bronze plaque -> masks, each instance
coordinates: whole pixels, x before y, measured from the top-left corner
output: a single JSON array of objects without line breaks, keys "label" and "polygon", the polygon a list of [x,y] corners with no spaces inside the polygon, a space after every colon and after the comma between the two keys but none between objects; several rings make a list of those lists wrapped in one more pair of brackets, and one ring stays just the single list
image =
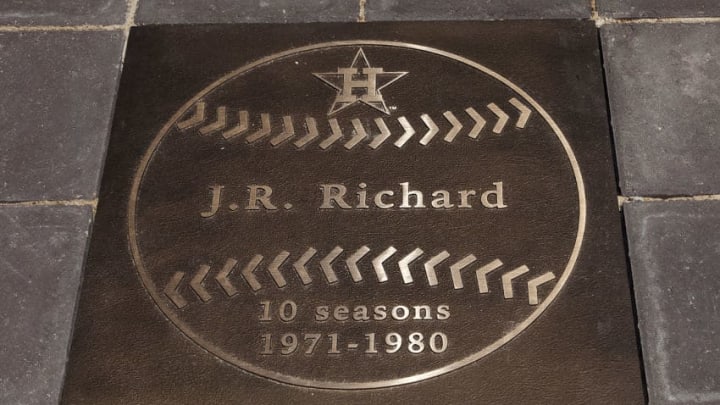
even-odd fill
[{"label": "bronze plaque", "polygon": [[[64,402],[315,403],[363,403],[379,399],[400,403],[433,395],[442,403],[466,403],[474,398],[500,403],[642,403],[643,394],[619,219],[595,28],[587,22],[424,24],[150,27],[133,30],[129,44],[64,394]],[[164,385],[187,387],[177,393]]]}]

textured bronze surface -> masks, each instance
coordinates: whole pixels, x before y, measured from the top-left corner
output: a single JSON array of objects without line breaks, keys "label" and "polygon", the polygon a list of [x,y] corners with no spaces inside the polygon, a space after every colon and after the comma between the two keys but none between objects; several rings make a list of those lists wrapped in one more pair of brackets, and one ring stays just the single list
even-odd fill
[{"label": "textured bronze surface", "polygon": [[542,23],[503,23],[152,27],[133,30],[128,49],[63,398],[65,403],[364,403],[377,400],[398,404],[423,398],[445,403],[642,403],[643,395],[618,213],[595,29],[586,23],[546,22]]}]

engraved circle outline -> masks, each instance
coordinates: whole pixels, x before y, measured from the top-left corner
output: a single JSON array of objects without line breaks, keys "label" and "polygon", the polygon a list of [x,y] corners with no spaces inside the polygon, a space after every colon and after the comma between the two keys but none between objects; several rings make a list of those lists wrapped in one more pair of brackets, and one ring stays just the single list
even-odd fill
[{"label": "engraved circle outline", "polygon": [[[146,290],[160,310],[176,327],[194,343],[226,362],[254,374],[288,384],[316,388],[343,390],[375,389],[415,383],[453,371],[470,364],[488,355],[509,342],[530,326],[548,307],[555,299],[566,283],[575,266],[584,238],[587,206],[584,183],[578,162],[570,145],[560,128],[545,110],[527,93],[508,79],[494,71],[474,61],[453,53],[422,45],[393,41],[371,40],[350,40],[319,43],[290,49],[263,57],[226,74],[203,89],[182,106],[167,122],[156,135],[143,156],[133,180],[128,209],[128,235],[134,263]],[[149,164],[162,141],[176,122],[190,110],[198,100],[234,78],[262,66],[293,55],[322,49],[364,45],[419,50],[454,60],[478,70],[497,80],[511,89],[531,105],[546,121],[560,141],[570,161],[577,186],[579,210],[577,234],[571,255],[561,276],[553,289],[543,302],[524,320],[509,332],[481,350],[442,367],[422,373],[394,379],[359,382],[335,381],[329,380],[321,381],[298,377],[264,369],[228,353],[205,339],[186,325],[162,298],[143,263],[137,240],[136,215],[137,211],[136,203],[141,183]]]}]

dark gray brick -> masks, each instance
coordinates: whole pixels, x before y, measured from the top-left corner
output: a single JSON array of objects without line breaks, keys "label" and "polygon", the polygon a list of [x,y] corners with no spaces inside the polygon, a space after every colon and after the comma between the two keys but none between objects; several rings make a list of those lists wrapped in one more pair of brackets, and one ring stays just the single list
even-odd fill
[{"label": "dark gray brick", "polygon": [[670,202],[632,203],[625,205],[625,214],[640,328],[651,404],[720,404],[720,324],[717,319],[720,306],[720,214],[720,201],[674,201]]},{"label": "dark gray brick", "polygon": [[500,19],[589,18],[591,14],[590,1],[582,0],[511,0],[507,1],[493,0],[480,1],[476,0],[460,0],[448,1],[426,0],[368,0],[366,6],[366,17],[368,21],[395,20],[496,20]]},{"label": "dark gray brick", "polygon": [[720,2],[715,0],[619,0],[597,0],[598,9],[601,15],[616,18],[646,18],[669,17],[699,17],[720,16]]},{"label": "dark gray brick", "polygon": [[127,2],[123,0],[35,0],[31,1],[15,0],[0,1],[0,24],[21,25],[64,25],[105,24],[124,24],[127,8]]},{"label": "dark gray brick", "polygon": [[250,23],[271,22],[275,23],[292,22],[341,21],[356,21],[359,14],[359,2],[355,0],[318,0],[308,1],[286,0],[211,0],[207,1],[185,0],[159,0],[155,1],[140,1],[136,21],[139,25],[148,24],[199,23],[217,23],[246,22]]},{"label": "dark gray brick", "polygon": [[0,211],[0,316],[0,404],[48,404],[57,403],[59,397],[69,341],[71,327],[89,226],[92,214],[91,207],[69,206],[47,206],[25,207],[1,206]]},{"label": "dark gray brick", "polygon": [[20,32],[0,33],[0,87],[3,95],[0,105],[0,201],[91,198],[95,195],[109,128],[122,50],[123,34],[119,32]]},{"label": "dark gray brick", "polygon": [[613,128],[615,134],[621,187],[624,195],[684,195],[720,193],[720,138],[717,134],[720,130],[720,52],[720,24],[624,24],[602,26],[604,55]]}]

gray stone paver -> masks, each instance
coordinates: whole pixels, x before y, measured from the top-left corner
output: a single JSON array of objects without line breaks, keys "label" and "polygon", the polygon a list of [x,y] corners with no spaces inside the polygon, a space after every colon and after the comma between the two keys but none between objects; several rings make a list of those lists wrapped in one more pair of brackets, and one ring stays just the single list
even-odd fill
[{"label": "gray stone paver", "polygon": [[632,203],[624,205],[636,300],[650,400],[652,404],[720,404],[720,324],[717,319],[720,297],[720,201],[673,201],[669,202]]},{"label": "gray stone paver", "polygon": [[597,5],[599,13],[603,16],[618,18],[651,18],[674,17],[707,17],[720,16],[720,3],[716,0],[597,0]]},{"label": "gray stone paver", "polygon": [[615,138],[621,188],[624,195],[640,195],[649,196],[715,194],[720,193],[720,113],[720,46],[720,24],[610,24],[602,27],[603,48],[612,121]]},{"label": "gray stone paver", "polygon": [[92,211],[90,206],[48,206],[26,207],[0,206],[0,312],[0,403],[17,405],[46,404],[58,403],[77,293],[79,285],[86,242]]},{"label": "gray stone paver", "polygon": [[367,21],[394,20],[483,20],[516,19],[589,18],[591,14],[590,1],[580,0],[520,0],[498,1],[459,0],[451,1],[422,0],[368,0],[366,6]]},{"label": "gray stone paver", "polygon": [[36,0],[30,1],[12,0],[0,1],[0,24],[21,25],[80,25],[89,24],[93,25],[106,24],[124,24],[127,8],[127,2],[123,0]]},{"label": "gray stone paver", "polygon": [[0,103],[0,201],[57,200],[86,199],[95,197],[106,144],[119,73],[119,67],[124,39],[122,31],[84,31],[78,32],[55,31],[51,32],[0,32],[0,85],[2,96]]},{"label": "gray stone paver", "polygon": [[324,0],[308,1],[286,0],[212,0],[208,1],[186,0],[167,0],[145,1],[140,0],[135,20],[138,25],[153,24],[212,23],[273,23],[331,21],[356,21],[359,13],[359,2],[355,0]]}]

